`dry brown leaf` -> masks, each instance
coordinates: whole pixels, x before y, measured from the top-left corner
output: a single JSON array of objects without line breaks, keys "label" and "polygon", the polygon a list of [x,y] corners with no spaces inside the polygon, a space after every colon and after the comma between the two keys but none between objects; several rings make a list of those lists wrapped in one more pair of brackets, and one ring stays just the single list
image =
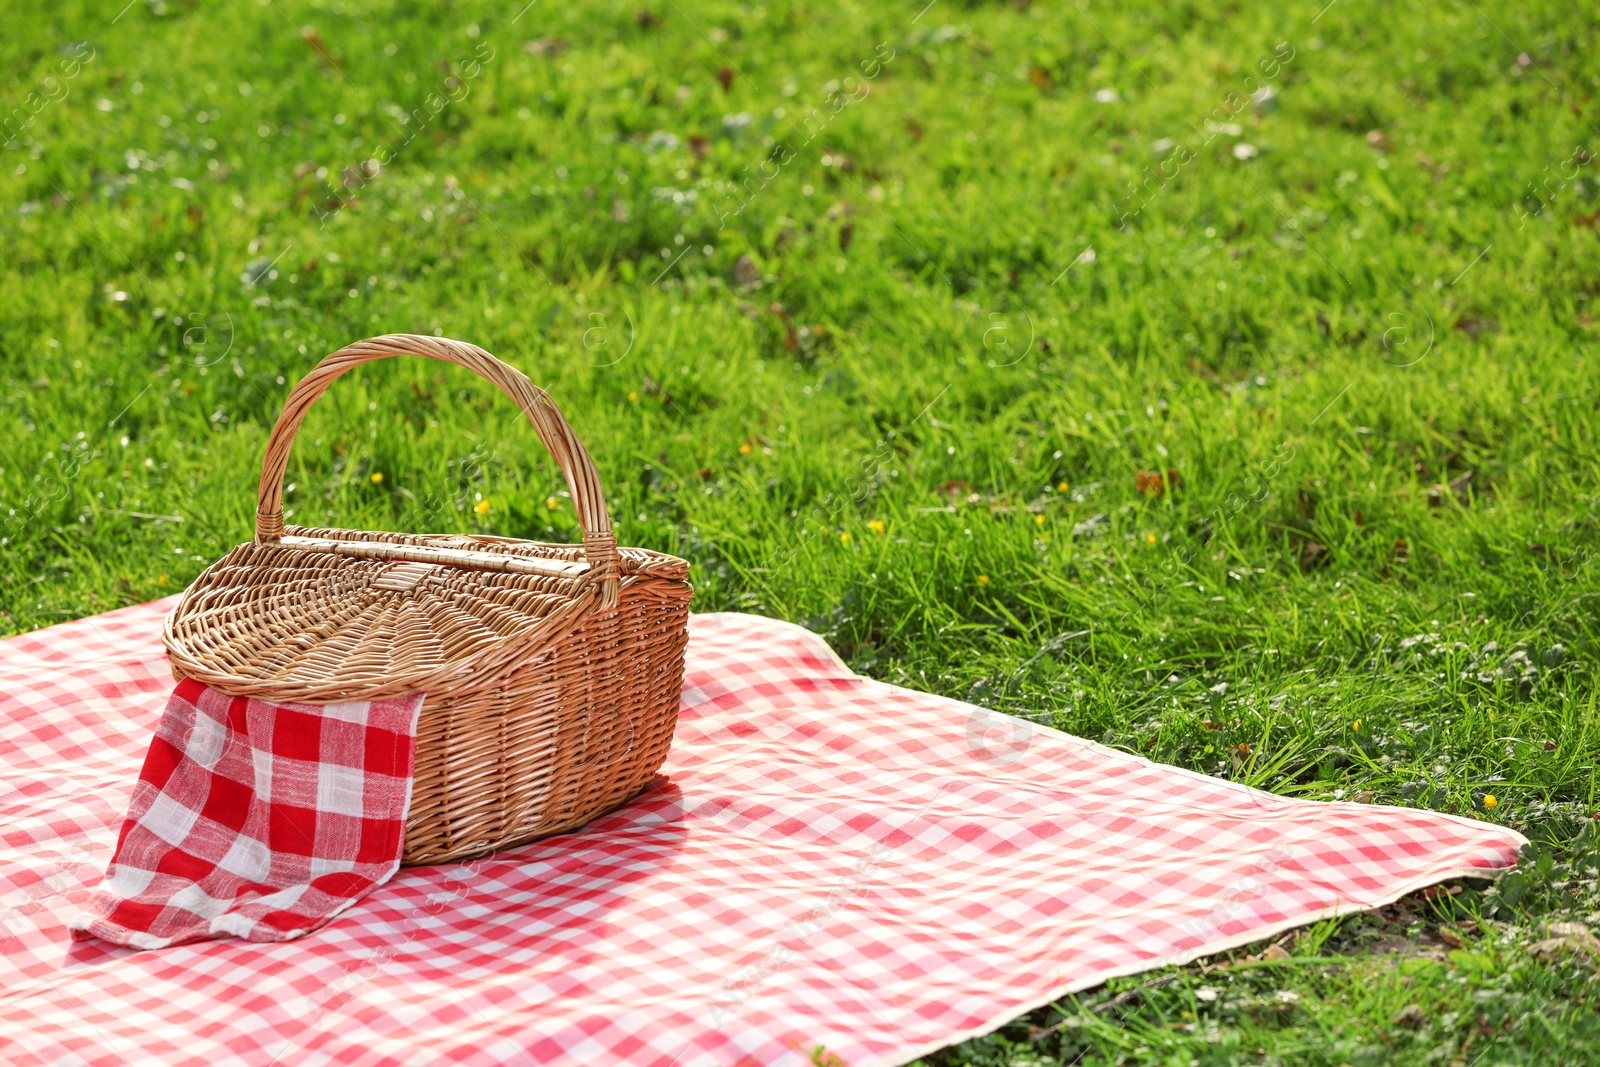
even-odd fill
[{"label": "dry brown leaf", "polygon": [[735,261],[732,272],[735,284],[743,288],[758,286],[761,280],[761,271],[759,266],[750,254],[743,254]]},{"label": "dry brown leaf", "polygon": [[1299,556],[1298,564],[1303,573],[1308,573],[1322,563],[1328,551],[1326,547],[1319,542],[1308,540],[1302,544]]},{"label": "dry brown leaf", "polygon": [[1497,319],[1487,316],[1482,316],[1468,313],[1462,316],[1453,324],[1453,328],[1466,333],[1470,340],[1475,340],[1484,333],[1499,333],[1500,325]]},{"label": "dry brown leaf", "polygon": [[570,48],[570,42],[555,38],[543,38],[527,41],[524,45],[524,49],[527,53],[553,59]]},{"label": "dry brown leaf", "polygon": [[1442,506],[1448,495],[1453,496],[1464,507],[1470,500],[1468,488],[1475,474],[1474,470],[1469,470],[1449,481],[1435,486],[1429,490],[1428,499],[1430,506],[1436,507]]},{"label": "dry brown leaf", "polygon": [[1165,473],[1158,471],[1136,471],[1136,492],[1148,492],[1154,497],[1159,498],[1169,489],[1181,488],[1183,484],[1182,478],[1176,470],[1168,468]]},{"label": "dry brown leaf", "polygon": [[1425,1012],[1419,1004],[1414,1003],[1407,1006],[1398,1013],[1395,1019],[1395,1025],[1411,1028],[1419,1027],[1425,1019]]},{"label": "dry brown leaf", "polygon": [[330,52],[325,42],[315,27],[309,26],[303,26],[300,31],[302,38],[310,48],[317,53],[319,60],[325,69],[340,69],[337,61]]},{"label": "dry brown leaf", "polygon": [[1581,951],[1581,946],[1571,939],[1562,937],[1543,939],[1530,945],[1528,951],[1530,955],[1544,962],[1554,962],[1568,952]]},{"label": "dry brown leaf", "polygon": [[1592,958],[1600,959],[1600,940],[1595,937],[1584,924],[1575,922],[1551,923],[1547,928],[1547,938],[1531,945],[1528,950],[1531,955],[1546,962],[1551,962],[1570,952],[1586,954]]}]

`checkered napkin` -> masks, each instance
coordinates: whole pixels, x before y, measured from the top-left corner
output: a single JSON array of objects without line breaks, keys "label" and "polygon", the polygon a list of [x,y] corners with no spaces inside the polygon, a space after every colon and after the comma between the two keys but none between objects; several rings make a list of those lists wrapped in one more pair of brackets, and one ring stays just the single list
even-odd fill
[{"label": "checkered napkin", "polygon": [[277,704],[223,694],[189,678],[174,690],[150,744],[106,877],[71,926],[75,938],[94,937],[143,950],[231,934],[251,941],[281,941],[305,935],[333,918],[391,877],[399,866],[411,793],[415,725],[423,694],[382,702],[351,702],[320,706]]},{"label": "checkered napkin", "polygon": [[149,953],[68,938],[66,924],[95,886],[120,824],[131,779],[170,686],[157,634],[169,602],[133,608],[0,642],[0,1055],[7,1067],[219,1067],[539,1064],[543,1067],[800,1067],[821,1062],[888,1067],[985,1031],[1073,990],[1268,937],[1320,918],[1371,908],[1448,877],[1493,875],[1513,863],[1523,838],[1503,827],[1416,809],[1289,800],[1156,763],[968,705],[856,677],[814,635],[780,622],[738,614],[693,615],[680,723],[661,777],[633,803],[577,832],[461,864],[406,869],[310,936],[287,942],[200,941]]}]

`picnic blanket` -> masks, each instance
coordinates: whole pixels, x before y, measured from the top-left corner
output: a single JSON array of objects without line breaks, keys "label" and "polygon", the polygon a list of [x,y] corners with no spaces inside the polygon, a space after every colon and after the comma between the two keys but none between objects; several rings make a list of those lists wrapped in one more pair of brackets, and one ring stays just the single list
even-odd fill
[{"label": "picnic blanket", "polygon": [[693,616],[680,724],[663,773],[634,803],[573,833],[462,864],[406,869],[325,926],[299,940],[269,944],[213,939],[148,952],[71,939],[66,925],[90,895],[113,849],[138,769],[172,685],[157,636],[167,600],[0,641],[0,1061],[10,1065],[508,1064],[721,1067],[836,1061],[855,1067],[896,1064],[1000,1025],[1033,1007],[1108,979],[1238,946],[1323,917],[1374,907],[1446,877],[1494,874],[1512,864],[1523,838],[1503,827],[1421,810],[1290,800],[1149,761],[972,706],[856,677],[815,635],[781,622],[738,614]]}]

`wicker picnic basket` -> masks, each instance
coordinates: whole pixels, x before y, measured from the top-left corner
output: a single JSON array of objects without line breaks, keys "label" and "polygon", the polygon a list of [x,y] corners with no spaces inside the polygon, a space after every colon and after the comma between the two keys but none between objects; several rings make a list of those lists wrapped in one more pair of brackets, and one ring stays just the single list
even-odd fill
[{"label": "wicker picnic basket", "polygon": [[[201,574],[167,621],[163,636],[175,677],[190,677],[227,694],[285,702],[324,704],[426,693],[418,721],[413,795],[402,856],[407,866],[455,861],[573,829],[625,803],[645,787],[663,762],[674,731],[682,681],[690,592],[687,562],[655,551],[617,547],[594,463],[549,396],[518,371],[471,344],[432,337],[389,335],[358,342],[323,359],[291,392],[267,445],[259,489],[255,540],[237,547]],[[291,444],[308,409],[334,379],[362,363],[398,355],[416,355],[458,364],[491,381],[519,404],[565,476],[584,536],[581,547],[486,536],[425,535],[284,527],[282,485]]]}]

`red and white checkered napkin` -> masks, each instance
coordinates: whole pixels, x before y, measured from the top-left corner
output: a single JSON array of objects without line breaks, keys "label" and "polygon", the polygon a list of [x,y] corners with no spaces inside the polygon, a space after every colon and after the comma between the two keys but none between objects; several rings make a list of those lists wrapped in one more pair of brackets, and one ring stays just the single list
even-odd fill
[{"label": "red and white checkered napkin", "polygon": [[743,615],[693,616],[682,718],[662,777],[634,803],[583,830],[462,865],[406,869],[312,935],[288,942],[201,941],[148,953],[69,939],[65,927],[111,849],[129,786],[167,686],[156,633],[164,606],[154,604],[0,643],[0,984],[0,1060],[8,1064],[317,1065],[525,1064],[666,1067],[801,1066],[833,1055],[853,1067],[904,1063],[1077,988],[1250,941],[1333,914],[1373,907],[1445,877],[1492,874],[1512,863],[1523,838],[1506,828],[1419,810],[1292,801],[1165,766],[962,704],[854,677],[815,636],[785,624]]},{"label": "red and white checkered napkin", "polygon": [[106,877],[71,926],[75,938],[95,937],[144,950],[229,934],[258,942],[297,938],[329,921],[392,876],[399,866],[410,799],[416,722],[423,694],[382,702],[348,702],[323,706],[277,704],[224,694],[188,678],[174,690],[150,744]]}]

